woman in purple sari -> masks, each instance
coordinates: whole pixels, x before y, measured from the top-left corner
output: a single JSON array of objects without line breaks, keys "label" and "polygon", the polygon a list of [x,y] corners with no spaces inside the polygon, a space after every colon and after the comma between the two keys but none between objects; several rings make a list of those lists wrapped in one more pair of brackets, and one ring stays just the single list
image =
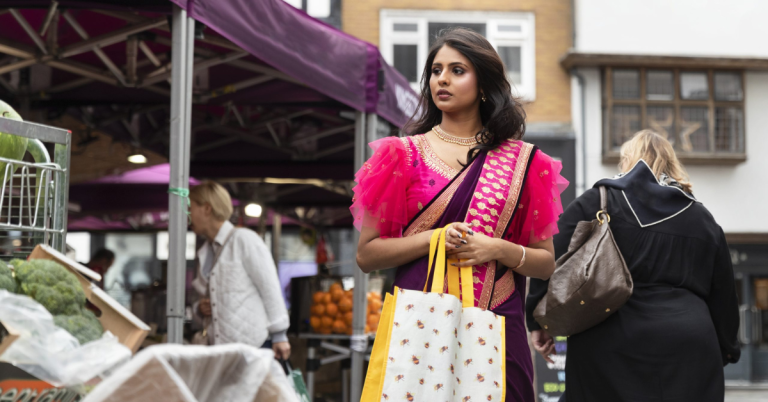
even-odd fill
[{"label": "woman in purple sari", "polygon": [[446,239],[450,257],[462,261],[460,266],[472,266],[476,306],[506,317],[507,402],[534,402],[533,367],[524,322],[525,276],[548,279],[555,267],[552,236],[557,233],[557,220],[562,210],[560,195],[568,183],[560,174],[561,164],[522,140],[525,128],[524,111],[513,96],[503,63],[491,44],[482,36],[470,30],[459,28],[442,33],[430,50],[422,79],[422,114],[411,132],[426,133],[402,138],[390,137],[371,143],[374,154],[357,174],[352,208],[356,227],[361,230],[357,256],[358,265],[366,272],[398,266],[394,285],[406,289],[422,289],[427,281],[427,260],[432,230],[452,224]]}]

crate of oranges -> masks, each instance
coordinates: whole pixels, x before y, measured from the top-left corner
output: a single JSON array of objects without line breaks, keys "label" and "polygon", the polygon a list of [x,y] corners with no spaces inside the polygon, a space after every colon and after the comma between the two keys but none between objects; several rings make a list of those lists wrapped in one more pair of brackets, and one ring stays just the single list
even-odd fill
[{"label": "crate of oranges", "polygon": [[[333,283],[327,292],[319,291],[313,294],[313,303],[311,308],[310,325],[315,332],[322,334],[352,334],[353,307],[353,289],[344,291],[340,283]],[[367,307],[366,333],[375,332],[378,326],[382,305],[380,293],[369,292],[367,296]]]}]

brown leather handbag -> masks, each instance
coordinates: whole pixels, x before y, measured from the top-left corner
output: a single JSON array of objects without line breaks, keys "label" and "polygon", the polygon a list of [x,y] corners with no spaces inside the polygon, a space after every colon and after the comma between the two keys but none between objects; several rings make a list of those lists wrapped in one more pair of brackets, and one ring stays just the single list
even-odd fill
[{"label": "brown leather handbag", "polygon": [[607,200],[605,187],[599,187],[601,210],[597,212],[595,220],[579,222],[572,237],[567,253],[557,260],[556,269],[550,279],[547,292],[534,311],[534,318],[551,336],[570,336],[584,331],[600,323],[622,306],[631,296],[633,289],[633,281],[624,259],[615,241],[609,226],[610,218],[607,212]]}]

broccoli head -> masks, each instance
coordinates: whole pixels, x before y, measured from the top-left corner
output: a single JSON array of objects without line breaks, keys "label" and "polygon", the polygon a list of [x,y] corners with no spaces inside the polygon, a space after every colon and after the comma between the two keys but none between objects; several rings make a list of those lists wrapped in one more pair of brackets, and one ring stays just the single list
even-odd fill
[{"label": "broccoli head", "polygon": [[[18,284],[17,289],[18,293],[29,296],[46,308],[54,317],[54,324],[69,332],[82,344],[100,338],[104,331],[102,326],[94,314],[85,308],[86,299],[85,294],[76,276],[58,263],[50,260],[33,259],[28,261],[20,260],[11,261],[15,274],[15,280]],[[0,275],[2,275],[2,267],[0,267]]]},{"label": "broccoli head", "polygon": [[86,300],[85,294],[76,276],[55,261],[35,259],[29,261],[15,261],[14,267],[20,293],[31,297],[41,304],[53,315],[75,315],[81,312]]},{"label": "broccoli head", "polygon": [[0,260],[0,289],[4,289],[10,292],[15,293],[17,288],[16,280],[14,279],[12,270],[8,267],[4,261]]},{"label": "broccoli head", "polygon": [[75,315],[58,315],[54,316],[54,323],[59,327],[66,330],[71,334],[82,344],[101,338],[104,331],[102,325],[91,311],[83,310],[81,314]]}]

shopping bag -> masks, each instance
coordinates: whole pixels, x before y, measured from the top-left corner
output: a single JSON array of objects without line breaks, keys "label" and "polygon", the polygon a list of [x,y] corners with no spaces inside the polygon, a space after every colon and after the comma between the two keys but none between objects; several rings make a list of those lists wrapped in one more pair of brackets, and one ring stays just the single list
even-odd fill
[{"label": "shopping bag", "polygon": [[301,371],[292,369],[289,361],[280,359],[280,362],[290,382],[300,401],[301,402],[312,402],[310,397],[303,378]]},{"label": "shopping bag", "polygon": [[[471,267],[459,268],[450,265],[456,261],[449,260],[447,266],[445,255],[445,228],[434,232],[430,244],[429,269],[435,268],[431,291],[416,291],[397,288],[386,296],[365,382],[361,402],[375,402],[392,400],[453,401],[469,402],[482,401],[505,401],[505,318],[474,306],[474,298]],[[442,293],[447,275],[449,294]]]}]

